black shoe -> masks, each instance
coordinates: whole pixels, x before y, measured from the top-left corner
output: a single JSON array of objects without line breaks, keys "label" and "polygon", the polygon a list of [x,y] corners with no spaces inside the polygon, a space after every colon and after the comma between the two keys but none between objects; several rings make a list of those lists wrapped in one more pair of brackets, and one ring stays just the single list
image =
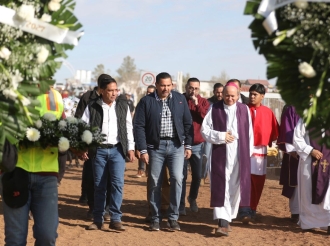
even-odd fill
[{"label": "black shoe", "polygon": [[149,227],[149,231],[159,231],[160,229],[159,222],[151,222],[150,226]]},{"label": "black shoe", "polygon": [[290,218],[293,223],[298,223],[299,219],[299,214],[291,214],[291,218]]},{"label": "black shoe", "polygon": [[87,204],[88,201],[86,196],[82,195],[81,196],[79,199],[79,203],[83,204]]},{"label": "black shoe", "polygon": [[168,220],[167,224],[170,229],[171,230],[175,231],[175,230],[179,231],[181,230],[179,225],[177,221],[175,220]]}]

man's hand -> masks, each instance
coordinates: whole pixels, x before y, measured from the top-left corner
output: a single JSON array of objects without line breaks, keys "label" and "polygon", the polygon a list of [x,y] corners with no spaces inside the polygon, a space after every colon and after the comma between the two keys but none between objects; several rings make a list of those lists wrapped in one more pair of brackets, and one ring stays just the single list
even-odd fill
[{"label": "man's hand", "polygon": [[226,136],[225,139],[226,145],[228,143],[232,143],[235,139],[235,138],[232,134],[231,132],[226,132]]},{"label": "man's hand", "polygon": [[312,156],[318,160],[320,160],[323,156],[323,155],[319,150],[313,149],[310,154],[312,155],[310,156]]},{"label": "man's hand", "polygon": [[194,95],[192,96],[191,97],[191,98],[196,106],[198,105],[198,98]]},{"label": "man's hand", "polygon": [[85,153],[81,153],[77,155],[79,159],[83,160],[84,161],[88,160],[89,159],[88,156],[88,152],[83,152]]},{"label": "man's hand", "polygon": [[299,157],[296,151],[291,152],[289,153],[293,158],[298,159]]},{"label": "man's hand", "polygon": [[184,155],[185,157],[185,159],[189,159],[190,158],[192,153],[191,149],[185,149]]},{"label": "man's hand", "polygon": [[135,150],[135,157],[138,159],[140,159],[140,151],[139,150]]},{"label": "man's hand", "polygon": [[135,159],[134,154],[134,150],[130,150],[127,152],[127,156],[130,162],[133,162]]},{"label": "man's hand", "polygon": [[149,164],[149,157],[148,153],[145,153],[140,155],[140,160],[147,164]]}]

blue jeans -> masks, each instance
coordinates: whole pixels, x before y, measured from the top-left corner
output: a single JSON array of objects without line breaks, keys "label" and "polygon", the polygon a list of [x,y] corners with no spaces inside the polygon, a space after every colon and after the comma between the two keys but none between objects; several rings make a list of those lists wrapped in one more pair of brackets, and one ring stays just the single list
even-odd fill
[{"label": "blue jeans", "polygon": [[203,153],[202,153],[204,157],[205,154],[205,159],[203,162],[203,156],[202,159],[202,178],[206,179],[208,175],[209,170],[209,166],[207,164],[207,160],[209,159],[212,146],[212,144],[208,142],[204,142],[203,145]]},{"label": "blue jeans", "polygon": [[3,207],[5,227],[5,245],[26,245],[27,243],[26,239],[28,232],[29,211],[31,210],[34,219],[33,232],[33,236],[36,240],[34,245],[39,246],[54,246],[58,235],[57,233],[58,221],[58,199],[57,176],[43,176],[29,172],[29,197],[27,203],[23,206],[19,208],[14,208],[8,207],[3,201]]},{"label": "blue jeans", "polygon": [[[189,195],[190,198],[194,200],[197,198],[202,174],[202,151],[203,143],[200,143],[200,144],[192,146],[192,154],[190,158],[189,159],[190,167],[191,165],[192,178]],[[182,184],[182,193],[180,203],[180,210],[183,210],[185,207],[186,185],[187,174],[188,164],[188,160],[184,160],[183,176],[184,176]]]},{"label": "blue jeans", "polygon": [[111,221],[121,221],[122,214],[121,209],[123,193],[124,180],[125,164],[125,160],[123,156],[123,151],[120,144],[115,147],[111,148],[98,148],[96,154],[95,158],[93,161],[94,187],[94,208],[93,212],[94,222],[101,223],[103,222],[103,217],[105,209],[107,188],[108,179],[109,179],[111,188],[110,195],[109,207],[109,211],[111,215]]},{"label": "blue jeans", "polygon": [[179,140],[160,140],[159,149],[148,149],[149,159],[149,174],[148,179],[150,179],[149,187],[150,193],[149,191],[150,210],[151,208],[152,221],[159,222],[161,219],[160,209],[161,205],[161,190],[165,168],[166,163],[169,169],[170,179],[170,202],[167,213],[168,219],[173,220],[177,220],[179,216],[179,206],[182,189],[183,170],[184,152],[184,146],[180,144]]}]

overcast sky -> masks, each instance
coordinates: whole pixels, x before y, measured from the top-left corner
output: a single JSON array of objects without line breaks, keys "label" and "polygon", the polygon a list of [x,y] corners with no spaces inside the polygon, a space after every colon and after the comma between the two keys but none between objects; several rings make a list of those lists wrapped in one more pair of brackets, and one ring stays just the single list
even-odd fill
[{"label": "overcast sky", "polygon": [[[114,77],[125,56],[130,56],[135,59],[135,63],[138,69],[155,72],[167,72],[176,76],[179,70],[201,80],[210,80],[212,76],[219,76],[223,69],[231,78],[246,79],[266,79],[266,60],[256,52],[252,43],[248,27],[252,20],[252,16],[244,16],[243,13],[246,1],[242,0],[106,0],[79,0],[76,7],[75,14],[83,25],[84,34],[75,50],[68,52],[68,62],[77,70],[89,70],[93,71],[97,64],[104,64],[106,69],[109,69]],[[72,76],[70,70],[64,66],[56,73],[55,77],[58,82],[63,81]]]}]

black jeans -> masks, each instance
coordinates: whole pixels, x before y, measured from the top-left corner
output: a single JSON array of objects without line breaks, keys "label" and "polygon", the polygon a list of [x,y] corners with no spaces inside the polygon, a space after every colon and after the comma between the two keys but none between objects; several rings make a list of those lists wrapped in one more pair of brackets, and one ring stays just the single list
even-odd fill
[{"label": "black jeans", "polygon": [[64,152],[59,152],[58,155],[58,161],[59,169],[58,178],[58,182],[59,184],[64,176],[66,165],[67,158],[67,154],[68,152],[66,151]]}]

